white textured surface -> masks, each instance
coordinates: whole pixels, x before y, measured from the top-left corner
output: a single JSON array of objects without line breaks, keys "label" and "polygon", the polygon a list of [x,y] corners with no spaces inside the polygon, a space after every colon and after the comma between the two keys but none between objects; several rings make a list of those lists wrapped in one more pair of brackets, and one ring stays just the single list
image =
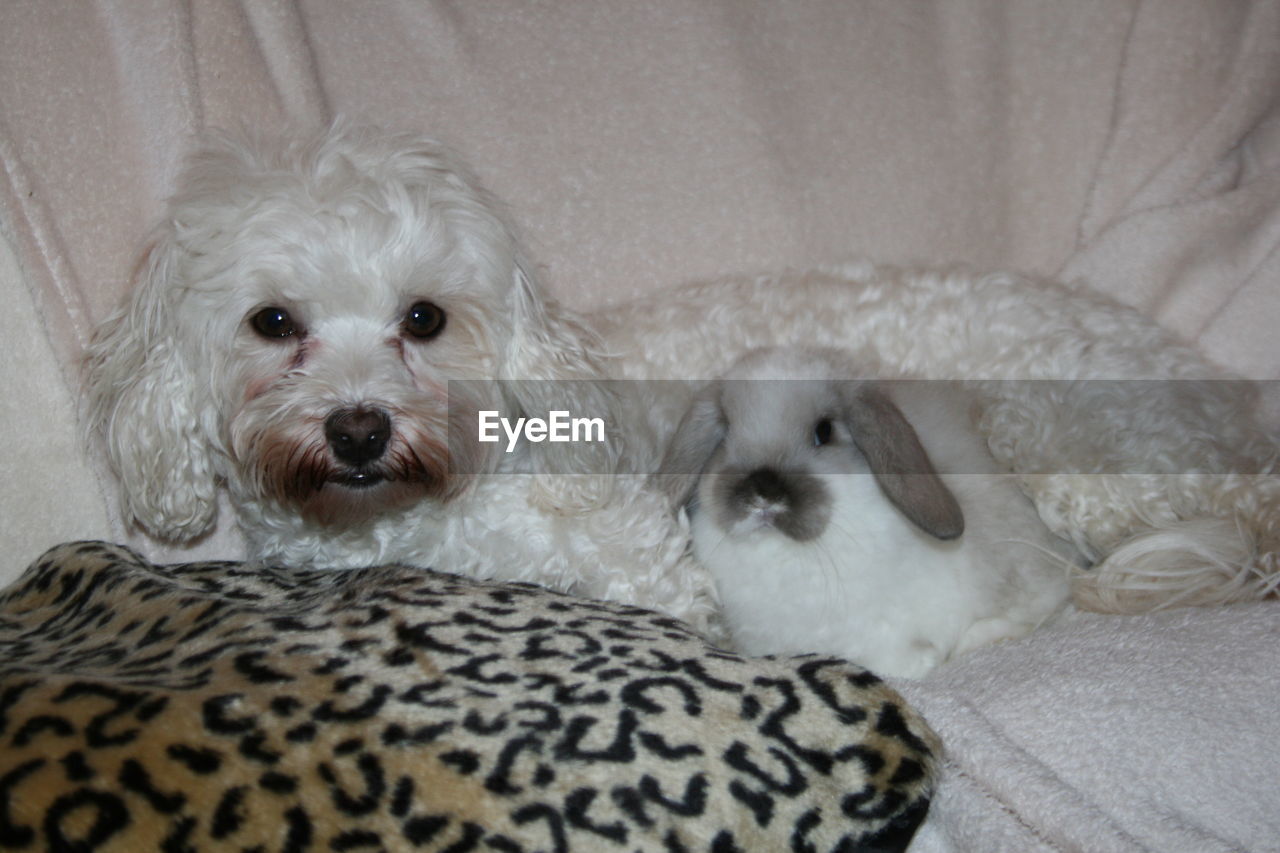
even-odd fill
[{"label": "white textured surface", "polygon": [[0,564],[0,587],[9,584],[41,551],[69,539],[111,538],[101,491],[85,457],[76,424],[75,406],[8,241],[0,237],[0,305],[0,338],[4,361],[0,379],[0,483],[0,541],[4,557]]},{"label": "white textured surface", "polygon": [[948,753],[941,790],[929,824],[912,847],[913,853],[976,851],[983,853],[1227,853],[1280,851],[1280,718],[1274,711],[1280,704],[1280,601],[1209,609],[1193,608],[1129,617],[1087,615],[1015,642],[980,650],[941,668],[922,681],[895,684],[943,738]]}]

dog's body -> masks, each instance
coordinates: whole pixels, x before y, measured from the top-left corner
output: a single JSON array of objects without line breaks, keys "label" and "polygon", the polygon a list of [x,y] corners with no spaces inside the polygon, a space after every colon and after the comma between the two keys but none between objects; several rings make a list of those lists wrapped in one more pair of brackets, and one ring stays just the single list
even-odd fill
[{"label": "dog's body", "polygon": [[[1076,579],[1075,601],[1088,609],[1124,612],[1178,604],[1214,604],[1274,595],[1280,583],[1280,444],[1258,424],[1256,387],[1228,380],[1222,371],[1141,314],[1086,289],[1004,273],[916,270],[853,263],[835,267],[687,285],[598,312],[589,320],[628,378],[715,378],[748,349],[791,344],[845,348],[856,361],[879,365],[891,376],[969,380],[983,401],[982,430],[999,464],[1018,473],[1049,529],[1073,542],[1096,565]],[[688,318],[706,318],[719,332],[690,334]]]},{"label": "dog's body", "polygon": [[[708,284],[585,318],[545,297],[500,206],[456,159],[431,141],[340,125],[311,138],[273,144],[223,139],[192,161],[153,240],[134,293],[98,330],[87,360],[91,424],[103,432],[129,516],[162,540],[191,541],[213,526],[218,489],[225,486],[255,558],[333,568],[397,561],[475,575],[538,581],[566,590],[660,609],[704,629],[714,622],[710,579],[686,555],[687,528],[644,483],[688,398],[680,386],[664,404],[607,389],[600,377],[712,378],[747,348],[796,341],[875,349],[879,361],[922,376],[1214,377],[1209,366],[1137,315],[1086,294],[1009,277],[917,276],[863,268]],[[1231,566],[1253,570],[1263,549],[1252,487],[1185,480],[1155,493],[1142,477],[1100,483],[1053,473],[1026,481],[1048,524],[1101,556],[1135,533],[1171,528],[1184,519],[1244,517]],[[559,408],[609,419],[614,439],[601,444],[539,445],[508,456],[500,446],[450,442],[450,432],[468,431],[483,409],[539,417]],[[984,425],[997,457],[1025,475],[1055,470],[1060,426],[1015,401],[994,401]],[[1165,430],[1163,452],[1177,463],[1257,461],[1267,450],[1208,388],[1205,423],[1230,430],[1213,443]],[[1077,444],[1074,451],[1147,454],[1146,435],[1132,445]]]}]

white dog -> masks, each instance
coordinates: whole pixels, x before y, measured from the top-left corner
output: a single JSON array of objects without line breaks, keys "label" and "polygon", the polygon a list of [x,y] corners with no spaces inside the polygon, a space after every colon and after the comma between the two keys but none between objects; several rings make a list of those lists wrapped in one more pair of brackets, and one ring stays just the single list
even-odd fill
[{"label": "white dog", "polygon": [[[687,531],[639,475],[662,453],[644,424],[650,408],[598,381],[604,374],[595,338],[567,311],[542,295],[503,211],[463,165],[438,145],[417,138],[340,125],[316,137],[281,143],[223,138],[192,160],[154,238],[135,292],[98,330],[88,363],[92,421],[103,430],[129,515],[160,539],[182,542],[201,536],[214,524],[217,488],[226,486],[253,556],[264,561],[328,568],[401,562],[472,575],[538,582],[564,590],[658,608],[705,630],[715,609],[708,584],[686,554]],[[604,423],[606,434],[572,444],[524,441],[510,454],[508,435],[480,442],[479,413],[544,419],[557,411]]]}]

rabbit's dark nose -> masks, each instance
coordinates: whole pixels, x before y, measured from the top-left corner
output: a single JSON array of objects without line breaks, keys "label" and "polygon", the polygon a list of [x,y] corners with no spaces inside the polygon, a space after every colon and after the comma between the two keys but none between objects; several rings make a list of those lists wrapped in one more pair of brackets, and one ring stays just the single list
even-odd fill
[{"label": "rabbit's dark nose", "polygon": [[800,471],[783,472],[775,468],[761,467],[733,480],[733,484],[723,499],[729,524],[749,518],[801,543],[816,538],[825,530],[831,514],[830,497],[825,484],[812,474]]},{"label": "rabbit's dark nose", "polygon": [[755,470],[748,474],[744,481],[746,488],[752,493],[770,502],[782,502],[787,500],[789,496],[787,487],[782,477],[774,469],[762,468]]},{"label": "rabbit's dark nose", "polygon": [[332,451],[339,460],[353,466],[359,466],[376,460],[383,455],[391,436],[391,420],[387,413],[379,409],[349,408],[335,411],[325,420],[325,436]]}]

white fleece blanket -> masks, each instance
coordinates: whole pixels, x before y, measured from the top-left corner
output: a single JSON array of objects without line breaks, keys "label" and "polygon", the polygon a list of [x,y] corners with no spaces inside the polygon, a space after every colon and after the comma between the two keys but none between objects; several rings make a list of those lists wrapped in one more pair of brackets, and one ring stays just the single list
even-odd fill
[{"label": "white fleece blanket", "polygon": [[[4,389],[0,390],[2,583],[55,541],[91,538],[126,540],[155,558],[238,557],[239,542],[227,524],[192,551],[171,550],[140,538],[120,520],[112,484],[76,435],[77,363],[91,327],[126,288],[139,247],[197,133],[211,125],[317,124],[339,112],[431,133],[459,148],[512,209],[553,292],[588,307],[691,279],[866,257],[895,264],[954,262],[1077,278],[1144,310],[1246,377],[1280,379],[1280,4],[1274,0],[949,0],[943,4],[886,0],[602,0],[578,3],[422,0],[10,0],[0,5],[0,283]],[[950,743],[952,767],[921,850],[1280,850],[1276,708],[1280,708],[1275,606],[1084,622],[985,653],[908,689]]]},{"label": "white fleece blanket", "polygon": [[1087,615],[1017,642],[978,651],[942,668],[923,681],[895,684],[941,734],[948,752],[941,789],[930,820],[911,849],[920,853],[943,851],[1086,851],[1090,853],[1257,853],[1280,850],[1280,778],[1277,774],[1280,737],[1280,601],[1212,610],[1180,610],[1134,617]]}]

